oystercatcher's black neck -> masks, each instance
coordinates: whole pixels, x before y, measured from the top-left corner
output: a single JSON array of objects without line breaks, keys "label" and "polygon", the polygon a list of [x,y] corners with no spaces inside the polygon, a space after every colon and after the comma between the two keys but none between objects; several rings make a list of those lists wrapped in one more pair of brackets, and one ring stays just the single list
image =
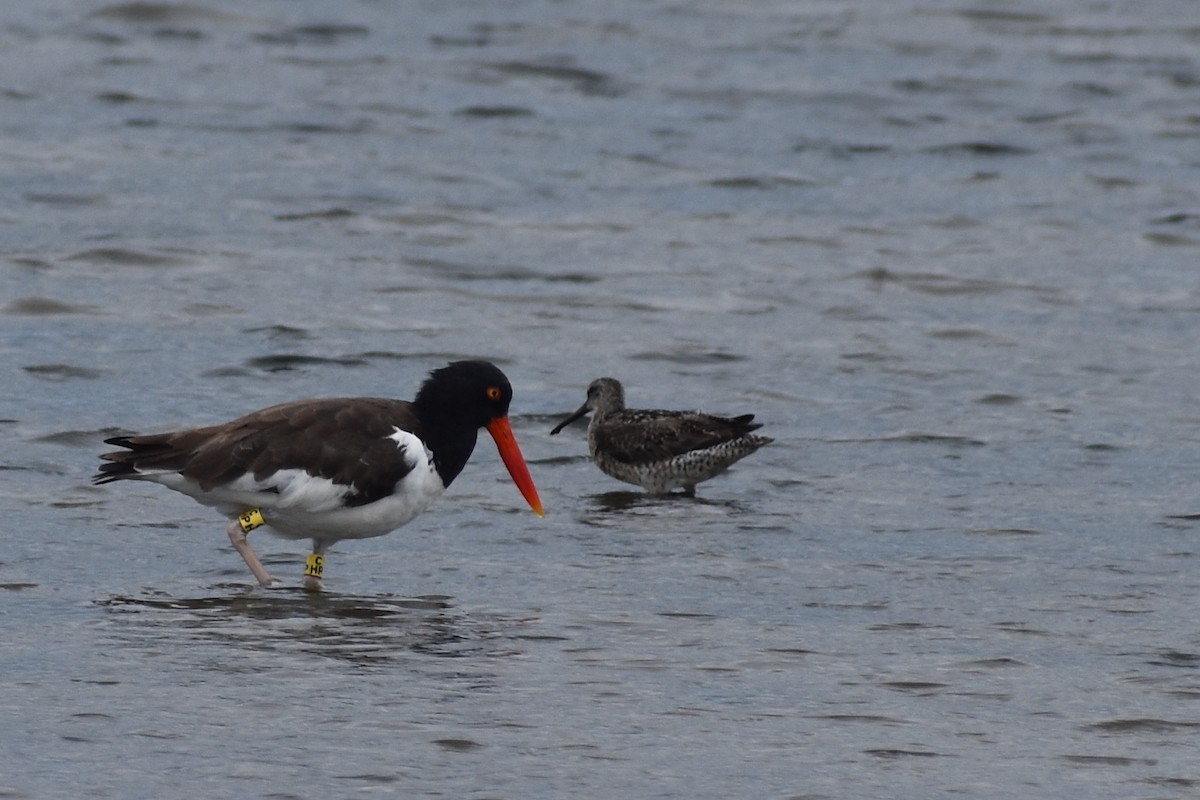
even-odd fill
[{"label": "oystercatcher's black neck", "polygon": [[413,403],[422,428],[421,435],[433,455],[435,467],[447,488],[463,469],[475,446],[479,429],[497,418],[506,416],[512,395],[511,385],[504,374],[491,363],[484,361],[459,361],[434,371],[421,387]]},{"label": "oystercatcher's black neck", "polygon": [[476,444],[478,428],[465,425],[461,419],[432,411],[418,409],[418,416],[421,421],[421,437],[432,454],[434,465],[444,486],[448,487],[464,468]]}]

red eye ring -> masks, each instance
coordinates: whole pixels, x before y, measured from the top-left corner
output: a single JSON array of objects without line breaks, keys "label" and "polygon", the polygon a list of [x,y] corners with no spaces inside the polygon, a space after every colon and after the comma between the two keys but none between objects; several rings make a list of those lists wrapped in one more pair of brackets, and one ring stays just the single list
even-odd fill
[{"label": "red eye ring", "polygon": [[485,394],[488,399],[493,401],[501,399],[502,395],[502,392],[500,388],[496,386],[490,386],[485,390]]}]

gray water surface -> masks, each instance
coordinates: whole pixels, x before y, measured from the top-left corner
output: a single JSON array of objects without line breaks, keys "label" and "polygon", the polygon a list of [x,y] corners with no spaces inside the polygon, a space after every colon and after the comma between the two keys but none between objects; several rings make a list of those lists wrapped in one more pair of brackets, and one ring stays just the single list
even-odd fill
[{"label": "gray water surface", "polygon": [[[269,2],[114,3],[8,2],[0,13],[0,427],[7,445],[0,457],[0,706],[0,796],[30,798],[358,797],[555,798],[1193,797],[1200,785],[1200,630],[1197,625],[1200,249],[1200,11],[1194,3],[962,2]],[[338,546],[328,556],[324,596],[300,591],[304,546],[256,534],[255,545],[284,587],[258,590],[213,512],[156,486],[89,486],[106,436],[215,422],[285,399],[340,394],[411,396],[427,371],[459,357],[493,358],[514,382],[513,425],[549,513],[540,521],[524,507],[486,436],[447,496],[402,532]],[[587,459],[583,425],[547,436],[601,374],[623,380],[631,405],[756,414],[775,442],[687,499],[651,499],[602,475]]]}]

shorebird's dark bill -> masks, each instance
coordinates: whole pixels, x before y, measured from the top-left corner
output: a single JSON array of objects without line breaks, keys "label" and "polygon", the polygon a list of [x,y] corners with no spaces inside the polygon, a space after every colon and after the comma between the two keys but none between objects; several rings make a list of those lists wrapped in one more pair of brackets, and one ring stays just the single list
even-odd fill
[{"label": "shorebird's dark bill", "polygon": [[556,435],[564,428],[571,423],[587,414],[589,409],[586,403],[570,416],[561,422],[550,431],[550,435]]}]

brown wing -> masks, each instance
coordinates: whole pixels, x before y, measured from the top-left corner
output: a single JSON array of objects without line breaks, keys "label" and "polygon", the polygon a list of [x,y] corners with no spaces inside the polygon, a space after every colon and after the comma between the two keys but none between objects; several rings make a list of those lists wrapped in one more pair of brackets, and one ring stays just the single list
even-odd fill
[{"label": "brown wing", "polygon": [[614,458],[630,463],[641,463],[667,459],[692,451],[709,447],[737,438],[761,427],[759,423],[753,423],[753,414],[730,418],[718,417],[701,413],[659,410],[625,410],[614,415],[597,426],[595,433],[596,446]]},{"label": "brown wing", "polygon": [[356,488],[346,503],[356,505],[372,502],[388,494],[411,469],[410,456],[390,437],[397,427],[422,436],[418,421],[408,402],[378,398],[354,398],[302,401],[267,408],[223,425],[145,436],[116,437],[107,442],[129,449],[101,455],[105,461],[95,479],[97,483],[135,477],[141,472],[179,472],[207,490],[228,483],[249,472],[258,480],[283,469],[299,469]]}]

